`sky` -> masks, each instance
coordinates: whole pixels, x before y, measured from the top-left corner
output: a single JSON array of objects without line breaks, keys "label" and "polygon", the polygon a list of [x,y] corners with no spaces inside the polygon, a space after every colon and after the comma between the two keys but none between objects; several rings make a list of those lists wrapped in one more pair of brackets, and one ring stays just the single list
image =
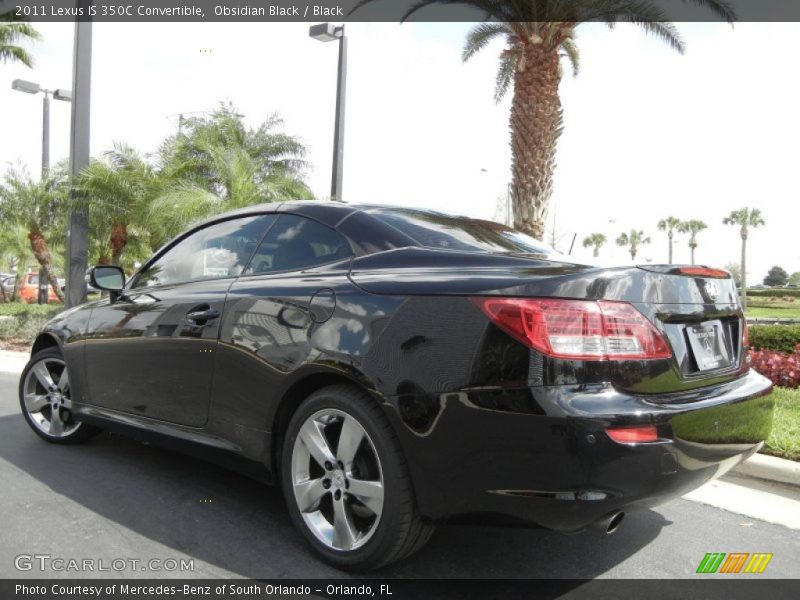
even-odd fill
[{"label": "sky", "polygon": [[[667,216],[705,220],[709,227],[698,236],[697,263],[721,266],[738,261],[741,249],[738,229],[722,225],[723,216],[745,206],[761,208],[768,226],[752,232],[748,244],[748,280],[757,284],[776,263],[790,272],[800,271],[798,159],[800,84],[795,58],[800,52],[800,24],[737,23],[678,24],[689,50],[682,56],[629,23],[612,30],[590,24],[578,29],[582,57],[581,73],[574,79],[568,69],[561,86],[565,128],[559,146],[547,237],[566,253],[577,235],[573,255],[584,260],[592,253],[580,243],[589,232],[604,232],[610,243],[601,250],[602,262],[630,264],[630,256],[613,242],[622,231],[643,229],[653,241],[641,249],[636,262],[667,262],[667,235],[657,230],[657,221]],[[376,202],[438,208],[484,218],[500,216],[510,176],[509,101],[493,102],[494,80],[502,42],[493,43],[466,64],[460,58],[467,23],[347,23],[349,46],[343,196],[349,202]],[[144,152],[154,152],[163,138],[177,130],[178,115],[211,111],[221,101],[232,101],[253,127],[275,112],[285,120],[284,131],[299,138],[308,148],[307,181],[319,199],[329,196],[336,78],[337,45],[308,38],[308,24],[241,23],[155,24],[98,23],[94,25],[92,87],[91,151],[96,155],[123,141]],[[72,24],[37,23],[44,40],[32,46],[36,68],[0,63],[0,165],[24,163],[32,173],[39,173],[41,154],[41,100],[10,89],[12,79],[23,78],[50,88],[71,88]],[[51,102],[51,163],[67,157],[70,113],[68,103]],[[686,236],[676,237],[674,262],[690,262]]]}]

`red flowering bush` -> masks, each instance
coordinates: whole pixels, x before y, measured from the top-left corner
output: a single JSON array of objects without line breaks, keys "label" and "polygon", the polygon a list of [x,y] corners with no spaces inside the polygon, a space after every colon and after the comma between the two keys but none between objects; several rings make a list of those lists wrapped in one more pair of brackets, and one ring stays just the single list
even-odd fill
[{"label": "red flowering bush", "polygon": [[800,344],[796,344],[793,353],[789,354],[772,350],[750,350],[751,367],[771,380],[775,385],[790,388],[800,388]]}]

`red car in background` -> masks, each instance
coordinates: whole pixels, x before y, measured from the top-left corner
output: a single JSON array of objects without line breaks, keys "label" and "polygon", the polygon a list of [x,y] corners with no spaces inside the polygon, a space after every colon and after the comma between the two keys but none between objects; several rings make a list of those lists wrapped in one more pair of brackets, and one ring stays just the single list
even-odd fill
[{"label": "red car in background", "polygon": [[[36,303],[38,298],[39,277],[38,273],[26,273],[21,276],[17,284],[17,298],[27,303]],[[48,288],[48,302],[60,302],[51,285]]]}]

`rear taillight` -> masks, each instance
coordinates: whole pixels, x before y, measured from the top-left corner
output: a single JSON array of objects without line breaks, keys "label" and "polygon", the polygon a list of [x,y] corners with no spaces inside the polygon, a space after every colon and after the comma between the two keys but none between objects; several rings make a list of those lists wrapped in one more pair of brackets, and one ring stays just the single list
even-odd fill
[{"label": "rear taillight", "polygon": [[575,360],[625,360],[664,359],[673,356],[666,340],[646,318],[632,305],[624,302],[518,298],[475,298],[474,300],[496,325],[520,341],[549,356]]},{"label": "rear taillight", "polygon": [[606,431],[610,438],[616,442],[621,443],[645,443],[658,441],[658,435],[656,426],[648,425],[650,426],[619,427],[609,428]]},{"label": "rear taillight", "polygon": [[742,345],[743,349],[747,349],[750,345],[749,340],[749,328],[746,319],[742,319],[743,324]]}]

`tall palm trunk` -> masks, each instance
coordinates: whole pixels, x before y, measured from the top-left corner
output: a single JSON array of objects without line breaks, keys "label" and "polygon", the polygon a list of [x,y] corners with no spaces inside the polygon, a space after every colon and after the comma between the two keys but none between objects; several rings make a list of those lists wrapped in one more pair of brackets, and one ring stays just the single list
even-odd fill
[{"label": "tall palm trunk", "polygon": [[634,246],[633,245],[629,251],[633,262],[635,260],[637,253],[637,248]]},{"label": "tall palm trunk", "polygon": [[28,236],[32,251],[46,278],[59,300],[64,303],[64,296],[59,286],[58,281],[52,271],[52,258],[50,250],[44,237],[40,230],[34,227],[30,229]]},{"label": "tall palm trunk", "polygon": [[544,234],[548,206],[552,193],[552,181],[555,164],[556,142],[562,130],[562,109],[558,91],[561,75],[558,52],[547,48],[540,42],[525,43],[518,63],[510,118],[512,157],[512,184],[511,188],[515,228],[541,240]]},{"label": "tall palm trunk", "polygon": [[128,241],[128,234],[126,225],[122,224],[116,224],[112,229],[110,237],[110,246],[112,251],[111,260],[111,265],[120,266],[121,255]]},{"label": "tall palm trunk", "polygon": [[694,265],[695,263],[695,254],[696,244],[694,244],[690,245],[691,264]]},{"label": "tall palm trunk", "polygon": [[747,300],[746,293],[747,289],[746,278],[746,252],[747,232],[744,226],[741,231],[742,244],[741,249],[741,285],[740,294],[742,309],[746,311],[747,305]]},{"label": "tall palm trunk", "polygon": [[599,257],[599,246],[595,246],[593,254],[594,257]]}]

